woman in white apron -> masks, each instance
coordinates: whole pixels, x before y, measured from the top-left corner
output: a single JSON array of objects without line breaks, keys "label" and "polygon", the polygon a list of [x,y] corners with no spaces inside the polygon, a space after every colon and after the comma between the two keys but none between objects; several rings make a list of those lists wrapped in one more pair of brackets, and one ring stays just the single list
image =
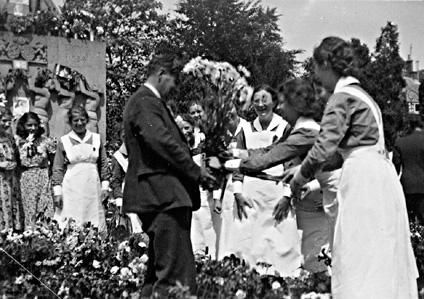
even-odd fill
[{"label": "woman in white apron", "polygon": [[60,138],[54,161],[53,168],[52,182],[56,212],[55,218],[62,227],[72,218],[79,225],[89,222],[100,230],[106,230],[105,213],[102,202],[106,198],[109,186],[107,168],[107,164],[105,150],[101,142],[99,134],[86,130],[86,126],[88,119],[87,113],[83,107],[75,106],[69,112],[69,121],[73,130]]},{"label": "woman in white apron", "polygon": [[[271,167],[282,164],[288,169],[300,163],[314,143],[319,133],[320,126],[317,122],[322,116],[324,101],[316,95],[312,83],[301,79],[291,79],[282,84],[279,90],[279,108],[282,112],[284,117],[292,127],[290,135],[284,138],[268,147],[249,151],[247,157],[241,160],[239,171],[246,174],[253,174]],[[332,243],[335,219],[337,212],[336,190],[340,173],[339,165],[335,165],[334,170],[321,172],[317,175],[318,181],[314,180],[308,184],[317,186],[317,188],[311,187],[301,200],[294,202],[298,229],[302,231],[302,241],[301,250],[303,257],[303,267],[307,270],[313,272],[325,271],[328,267],[317,259],[322,247]],[[289,207],[290,193],[282,195],[274,213],[277,221],[284,221],[284,215]],[[320,194],[321,189],[323,194]]]},{"label": "woman in white apron", "polygon": [[338,37],[330,37],[323,40],[319,47],[314,52],[315,74],[327,90],[334,91],[327,104],[321,124],[321,131],[317,140],[291,181],[292,190],[296,193],[301,187],[323,164],[338,149],[344,158],[344,162],[337,196],[339,207],[334,239],[332,267],[332,296],[337,299],[365,298],[386,299],[397,299],[418,298],[416,279],[418,274],[410,240],[409,225],[404,196],[393,165],[385,154],[384,138],[381,113],[377,105],[365,91],[360,87],[357,79],[348,75],[352,72],[353,51],[348,43]]},{"label": "woman in white apron", "polygon": [[[227,175],[227,184],[222,197],[222,201],[220,206],[222,222],[217,254],[218,260],[228,256],[232,253],[229,247],[233,238],[231,229],[235,219],[234,215],[236,215],[234,209],[236,208],[234,204],[234,190],[232,174]],[[237,114],[236,106],[231,112],[231,120],[229,123],[228,132],[232,139],[229,145],[229,149],[233,149],[237,148],[237,141],[241,134],[250,128],[251,124]],[[220,191],[217,197],[221,197]]]},{"label": "woman in white apron", "polygon": [[[190,234],[194,254],[208,254],[211,258],[216,259],[217,250],[220,231],[221,221],[220,215],[214,212],[214,203],[212,193],[200,187],[201,204],[199,210],[193,212],[192,219],[191,230]],[[193,102],[189,104],[189,114],[177,116],[176,121],[180,129],[186,138],[191,150],[194,162],[200,166],[203,164],[202,157],[202,144],[205,139],[205,135],[201,130],[201,126],[203,115],[204,115],[202,106],[197,102]]]},{"label": "woman in white apron", "polygon": [[[233,179],[234,183],[235,209],[234,222],[231,228],[231,240],[227,250],[246,260],[253,267],[259,266],[257,270],[266,270],[268,265],[272,266],[264,273],[272,274],[277,271],[284,276],[289,275],[301,265],[300,241],[295,218],[292,214],[287,220],[277,224],[272,214],[275,207],[283,193],[283,186],[274,182],[247,176],[243,177],[235,174]],[[244,140],[239,139],[238,148],[254,149],[269,146],[283,135],[287,122],[273,112],[278,99],[276,92],[266,85],[255,90],[253,98],[253,106],[258,116],[243,132]],[[284,168],[280,165],[264,171],[271,175],[282,175]],[[242,185],[236,182],[242,180]]]}]

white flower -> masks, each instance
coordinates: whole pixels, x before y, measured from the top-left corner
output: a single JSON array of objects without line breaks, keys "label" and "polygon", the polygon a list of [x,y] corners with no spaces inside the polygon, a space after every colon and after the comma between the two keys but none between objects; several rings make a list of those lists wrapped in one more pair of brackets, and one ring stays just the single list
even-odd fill
[{"label": "white flower", "polygon": [[111,274],[116,274],[119,270],[120,268],[117,266],[113,266],[110,271]]},{"label": "white flower", "polygon": [[125,242],[120,243],[118,247],[118,250],[124,250],[128,252],[130,252],[129,242],[127,241],[123,241]]},{"label": "white flower", "polygon": [[19,284],[18,285],[23,283],[25,280],[24,275],[20,275],[20,276],[16,278],[15,283],[15,284]]},{"label": "white flower", "polygon": [[27,230],[23,232],[23,236],[26,237],[30,237],[32,235],[32,231],[28,230]]},{"label": "white flower", "polygon": [[272,289],[275,290],[280,289],[281,288],[281,284],[277,281],[274,281],[272,284]]},{"label": "white flower", "polygon": [[102,26],[97,26],[96,28],[97,34],[102,35],[104,32],[104,30]]},{"label": "white flower", "polygon": [[238,299],[243,299],[247,297],[245,296],[247,296],[245,291],[238,289],[235,295],[235,297]]},{"label": "white flower", "polygon": [[237,70],[243,74],[243,76],[248,77],[250,77],[251,74],[244,66],[240,65],[237,68]]},{"label": "white flower", "polygon": [[219,285],[223,286],[225,282],[224,278],[220,277],[218,277],[217,276],[216,281]]},{"label": "white flower", "polygon": [[92,264],[95,269],[101,268],[100,267],[101,265],[99,261],[95,260],[94,259]]},{"label": "white flower", "polygon": [[148,260],[148,256],[145,254],[143,254],[140,259],[141,262],[145,264]]}]

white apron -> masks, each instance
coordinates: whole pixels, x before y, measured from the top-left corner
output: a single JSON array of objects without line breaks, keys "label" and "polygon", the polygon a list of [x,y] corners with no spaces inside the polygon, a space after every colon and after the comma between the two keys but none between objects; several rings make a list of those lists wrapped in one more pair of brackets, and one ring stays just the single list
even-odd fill
[{"label": "white apron", "polygon": [[[126,215],[130,218],[132,230],[132,233],[141,233],[143,232],[142,228],[142,224],[140,219],[136,213],[126,213]],[[128,159],[124,157],[122,153],[119,150],[114,153],[115,160],[116,159],[122,168],[125,173],[127,172],[128,164]],[[124,189],[125,181],[122,184],[122,190]]]},{"label": "white apron", "polygon": [[[193,212],[192,217],[190,236],[194,253],[207,253],[212,259],[216,259],[217,255],[221,225],[221,215],[214,212],[214,202],[212,193],[200,187],[200,194],[201,204],[199,209]],[[195,141],[194,148],[196,148],[205,138],[203,133],[197,128],[195,128]],[[199,154],[192,157],[194,161],[199,166],[203,166],[203,154]]]},{"label": "white apron", "polygon": [[418,274],[410,239],[409,225],[404,195],[393,165],[385,155],[384,138],[381,113],[374,102],[365,93],[353,87],[344,86],[338,91],[350,94],[364,101],[371,109],[377,122],[379,130],[379,139],[376,145],[359,147],[347,151],[342,149],[344,163],[338,193],[339,210],[336,225],[333,252],[332,291],[334,299],[361,299],[365,298],[382,299],[401,299],[418,298],[416,279]]},{"label": "white apron", "polygon": [[[277,225],[272,213],[276,205],[283,194],[282,184],[277,184],[273,182],[245,176],[243,184],[243,194],[253,205],[252,209],[246,208],[248,219],[239,220],[236,214],[232,229],[232,236],[230,250],[238,256],[246,260],[252,267],[256,267],[257,263],[264,263],[272,265],[267,274],[274,274],[273,270],[277,271],[283,276],[291,275],[301,264],[300,239],[294,214],[290,213],[286,219]],[[248,149],[262,148],[271,145],[276,132],[269,131],[253,132],[249,126],[250,130],[245,132],[246,145]],[[281,175],[284,170],[283,166],[279,165],[264,171],[271,175]],[[235,215],[237,210],[234,206]]]},{"label": "white apron", "polygon": [[[222,222],[219,239],[217,257],[221,259],[232,254],[230,247],[232,244],[232,226],[235,220],[234,215],[238,212],[234,212],[235,205],[234,204],[234,186],[232,177],[231,173],[227,178],[227,185],[224,194],[222,204],[222,211],[221,216]],[[247,121],[241,118],[239,124],[233,135],[234,139],[241,131],[245,131],[250,129],[251,124]],[[229,146],[229,148],[237,148],[237,142],[232,142]]]},{"label": "white apron", "polygon": [[[88,132],[80,144],[73,145],[69,136],[72,132],[61,137],[68,160],[69,160],[62,184],[63,202],[63,206],[62,210],[56,210],[55,218],[62,227],[70,219],[75,220],[78,225],[89,222],[100,230],[106,230],[105,213],[101,201],[101,191],[100,180],[97,167],[97,160],[99,156],[100,142],[100,135]],[[84,143],[89,139],[91,133],[93,140],[93,144]]]}]

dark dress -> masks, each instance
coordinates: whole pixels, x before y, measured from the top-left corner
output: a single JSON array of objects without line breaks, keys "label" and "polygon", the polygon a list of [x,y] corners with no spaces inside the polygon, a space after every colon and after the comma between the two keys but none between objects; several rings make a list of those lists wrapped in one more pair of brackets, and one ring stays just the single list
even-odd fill
[{"label": "dark dress", "polygon": [[0,209],[0,229],[5,229],[24,230],[24,217],[20,190],[16,167],[18,166],[19,155],[13,136],[8,135],[0,137],[0,162],[8,162],[7,168],[14,168],[9,170],[0,167],[0,198],[1,202]]}]

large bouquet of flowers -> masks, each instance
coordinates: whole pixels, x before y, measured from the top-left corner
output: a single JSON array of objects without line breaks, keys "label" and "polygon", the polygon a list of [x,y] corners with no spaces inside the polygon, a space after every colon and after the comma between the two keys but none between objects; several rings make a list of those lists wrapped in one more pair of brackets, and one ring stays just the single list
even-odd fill
[{"label": "large bouquet of flowers", "polygon": [[[211,157],[217,157],[222,158],[222,154],[227,150],[232,138],[228,133],[228,125],[230,121],[231,111],[235,108],[242,113],[248,109],[250,105],[253,88],[248,84],[247,79],[250,75],[247,69],[242,66],[236,68],[227,62],[218,62],[196,57],[188,62],[183,69],[183,72],[192,78],[196,86],[198,99],[202,104],[204,111],[204,120],[202,124],[202,128],[205,135],[205,140],[202,147],[202,151],[206,158],[206,162]],[[225,177],[225,173],[215,170],[213,174],[217,177],[218,183],[213,189],[221,188]]]},{"label": "large bouquet of flowers", "polygon": [[196,83],[200,84],[203,91],[204,98],[200,99],[203,105],[205,116],[203,128],[206,137],[204,145],[204,153],[208,156],[214,156],[218,155],[227,149],[230,141],[228,133],[228,124],[230,120],[230,113],[234,106],[239,108],[243,111],[247,110],[253,90],[248,84],[246,79],[251,75],[246,68],[239,66],[237,69],[227,62],[217,62],[197,57],[188,62],[183,69],[183,72],[192,76],[197,79]]}]

